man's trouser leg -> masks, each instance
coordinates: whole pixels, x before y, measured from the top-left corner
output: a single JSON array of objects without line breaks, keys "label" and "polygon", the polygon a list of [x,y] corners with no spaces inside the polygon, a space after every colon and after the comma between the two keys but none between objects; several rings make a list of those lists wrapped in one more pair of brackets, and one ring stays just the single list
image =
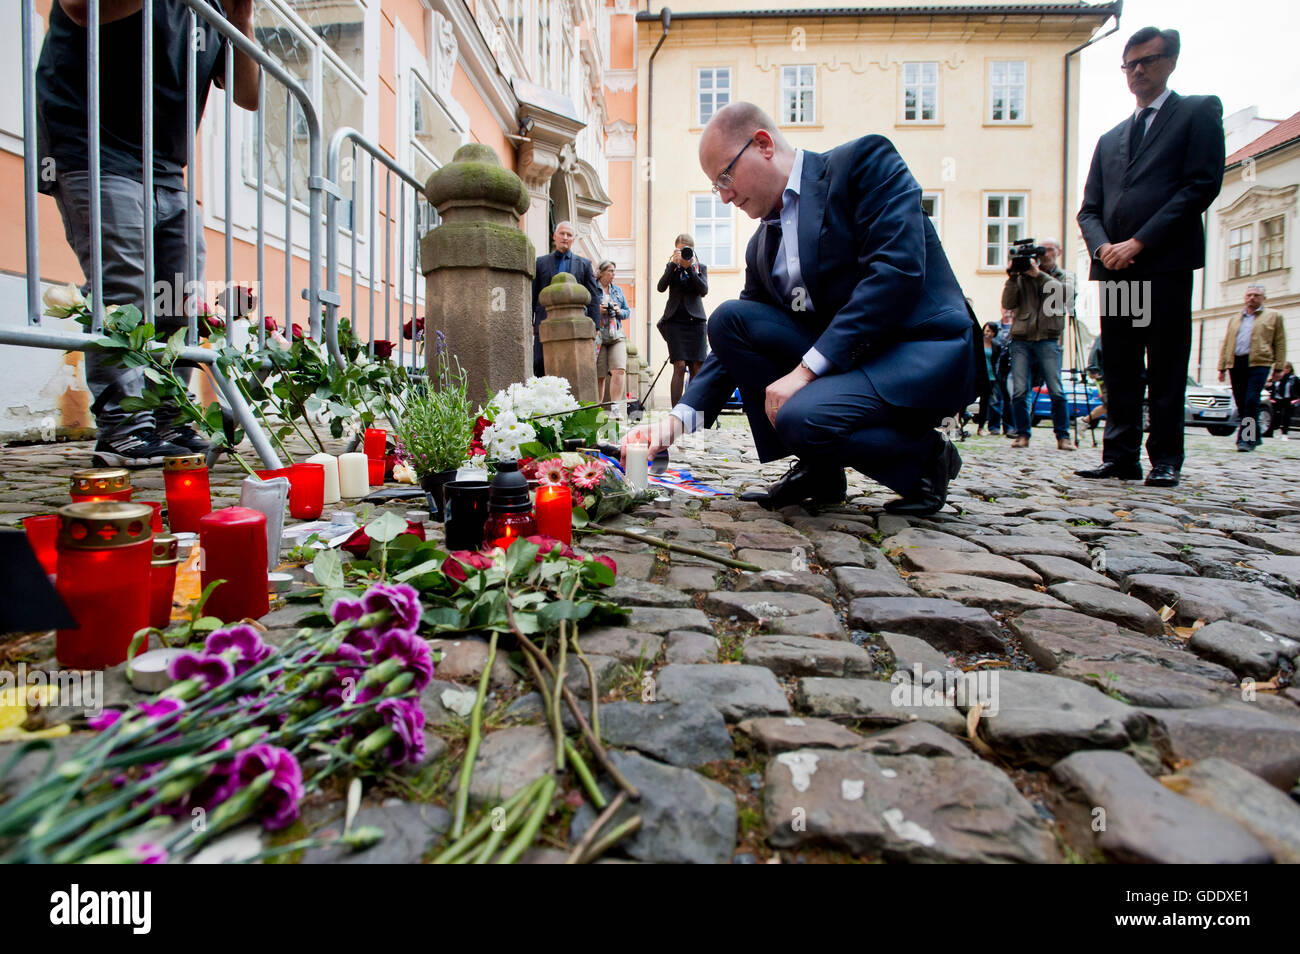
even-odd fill
[{"label": "man's trouser leg", "polygon": [[[1147,386],[1151,426],[1146,446],[1148,459],[1153,466],[1164,464],[1180,471],[1184,460],[1185,395],[1191,344],[1191,311],[1192,271],[1168,273],[1152,277],[1148,296],[1150,325],[1146,329]],[[1141,407],[1139,399],[1138,422],[1141,426]]]},{"label": "man's trouser leg", "polygon": [[533,327],[533,376],[540,377],[544,375],[544,366],[543,349],[539,334],[540,322],[535,320]]},{"label": "man's trouser leg", "polygon": [[1070,439],[1068,407],[1061,380],[1061,347],[1057,342],[1045,340],[1034,343],[1034,349],[1040,371],[1044,378],[1049,392],[1055,436],[1059,439]]},{"label": "man's trouser leg", "polygon": [[1029,381],[1031,357],[1031,342],[1014,339],[1010,342],[1011,352],[1011,368],[1012,388],[1011,403],[1014,428],[1017,436],[1027,438],[1031,437],[1031,419],[1028,404]]},{"label": "man's trouser leg", "polygon": [[1239,426],[1237,434],[1237,446],[1257,446],[1261,441],[1259,421],[1260,411],[1260,392],[1270,371],[1269,367],[1249,367],[1249,356],[1237,356],[1234,366],[1230,371],[1230,377],[1233,393],[1239,416]]},{"label": "man's trouser leg", "polygon": [[[177,276],[184,276],[187,267],[186,240],[187,197],[186,191],[161,188],[155,188],[155,281],[165,281],[169,286],[177,281]],[[171,294],[157,297],[154,319],[158,328],[169,334],[186,325],[188,320],[184,305],[189,291],[197,297],[196,308],[205,303],[203,276],[205,267],[206,244],[204,239],[202,212],[196,208],[196,224],[195,228],[197,273],[190,278],[195,284],[188,290],[182,288]],[[160,407],[155,413],[155,422],[160,432],[176,424],[182,412],[174,403]],[[176,376],[188,387],[195,367],[194,362],[178,361],[173,367]]]}]

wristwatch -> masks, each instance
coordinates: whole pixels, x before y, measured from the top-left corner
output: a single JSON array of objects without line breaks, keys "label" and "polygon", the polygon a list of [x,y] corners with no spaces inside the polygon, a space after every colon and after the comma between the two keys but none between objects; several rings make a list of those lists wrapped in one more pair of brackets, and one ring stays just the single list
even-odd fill
[{"label": "wristwatch", "polygon": [[801,359],[799,365],[801,367],[811,373],[815,377],[819,376],[813,370],[806,362],[806,360]]}]

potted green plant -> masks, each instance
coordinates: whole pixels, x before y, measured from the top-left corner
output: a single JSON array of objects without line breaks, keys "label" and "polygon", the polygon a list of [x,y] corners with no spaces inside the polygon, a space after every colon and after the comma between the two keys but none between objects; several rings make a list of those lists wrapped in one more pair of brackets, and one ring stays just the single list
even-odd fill
[{"label": "potted green plant", "polygon": [[445,349],[439,349],[436,372],[427,385],[409,390],[395,425],[395,433],[400,443],[399,455],[407,461],[420,484],[432,501],[431,518],[441,521],[443,509],[443,485],[454,478],[458,469],[468,456],[476,417],[475,407],[469,399],[467,375],[453,359],[449,359]]}]

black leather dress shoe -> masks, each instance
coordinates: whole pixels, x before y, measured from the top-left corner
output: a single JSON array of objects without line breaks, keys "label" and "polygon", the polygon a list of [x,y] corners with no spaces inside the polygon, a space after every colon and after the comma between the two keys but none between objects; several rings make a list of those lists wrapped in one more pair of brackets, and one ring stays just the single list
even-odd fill
[{"label": "black leather dress shoe", "polygon": [[962,465],[962,458],[951,441],[944,440],[943,445],[927,473],[923,476],[918,490],[914,493],[886,503],[883,508],[890,514],[910,516],[925,516],[936,513],[945,505],[949,483],[958,475]]},{"label": "black leather dress shoe", "polygon": [[1144,485],[1156,487],[1173,487],[1178,485],[1180,477],[1179,471],[1170,465],[1161,464],[1152,466]]},{"label": "black leather dress shoe", "polygon": [[799,460],[778,480],[765,491],[746,491],[736,496],[739,500],[758,503],[762,508],[775,511],[790,506],[810,502],[816,505],[834,505],[847,499],[847,481],[843,468],[818,468]]},{"label": "black leather dress shoe", "polygon": [[1104,479],[1141,480],[1143,476],[1141,467],[1137,465],[1126,466],[1113,462],[1105,462],[1099,468],[1075,471],[1075,475],[1088,479]]}]

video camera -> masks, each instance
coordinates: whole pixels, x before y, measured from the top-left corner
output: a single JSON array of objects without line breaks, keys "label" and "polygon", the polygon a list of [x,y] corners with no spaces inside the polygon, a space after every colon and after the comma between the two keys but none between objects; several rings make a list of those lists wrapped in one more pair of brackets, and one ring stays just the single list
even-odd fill
[{"label": "video camera", "polygon": [[1036,240],[1032,237],[1012,242],[1008,272],[1012,274],[1021,273],[1029,271],[1033,259],[1040,259],[1046,252],[1045,247],[1034,244]]}]

